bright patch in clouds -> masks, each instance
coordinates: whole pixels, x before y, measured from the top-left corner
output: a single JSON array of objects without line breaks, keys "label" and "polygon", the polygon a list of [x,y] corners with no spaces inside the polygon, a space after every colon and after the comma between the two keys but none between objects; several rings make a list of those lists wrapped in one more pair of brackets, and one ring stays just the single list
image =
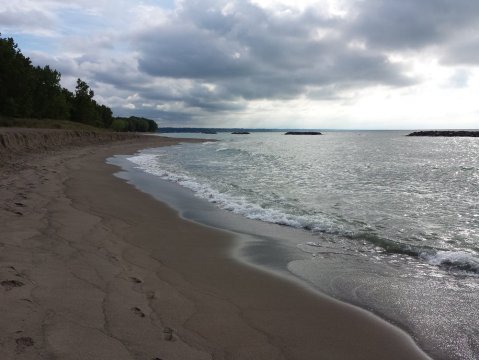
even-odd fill
[{"label": "bright patch in clouds", "polygon": [[72,90],[77,77],[83,78],[95,91],[97,100],[113,108],[116,115],[135,115],[153,118],[165,126],[263,127],[384,129],[407,128],[477,128],[479,121],[479,36],[479,3],[475,0],[367,0],[363,1],[239,0],[235,1],[189,0],[108,1],[104,0],[19,0],[5,3],[0,10],[3,36],[14,36],[23,53],[39,65],[49,64],[63,74],[63,84]]}]

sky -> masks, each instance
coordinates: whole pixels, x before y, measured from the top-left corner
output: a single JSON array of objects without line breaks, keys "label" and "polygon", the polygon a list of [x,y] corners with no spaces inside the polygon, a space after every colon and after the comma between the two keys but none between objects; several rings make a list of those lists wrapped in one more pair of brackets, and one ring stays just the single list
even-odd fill
[{"label": "sky", "polygon": [[49,65],[62,73],[62,85],[73,91],[77,77],[85,80],[95,92],[95,100],[112,108],[116,116],[142,116],[156,120],[162,126],[342,129],[380,129],[479,128],[479,0],[242,0],[234,1],[200,0],[75,0],[0,0],[0,31],[3,37],[13,37],[24,55],[30,57],[34,65]]}]

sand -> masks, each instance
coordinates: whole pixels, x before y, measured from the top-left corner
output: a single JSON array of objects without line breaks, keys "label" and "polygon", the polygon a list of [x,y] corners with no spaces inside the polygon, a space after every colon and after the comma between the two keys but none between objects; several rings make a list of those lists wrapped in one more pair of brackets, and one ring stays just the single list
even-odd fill
[{"label": "sand", "polygon": [[176,140],[155,137],[142,137],[119,142],[71,147],[59,146],[53,151],[41,152],[32,151],[12,158],[0,168],[0,359],[199,359],[422,359],[427,358],[403,332],[362,310],[313,293],[294,283],[247,266],[235,260],[229,252],[235,240],[233,235],[183,220],[170,208],[112,175],[118,169],[104,162],[112,154],[130,154],[141,148],[173,144]]}]

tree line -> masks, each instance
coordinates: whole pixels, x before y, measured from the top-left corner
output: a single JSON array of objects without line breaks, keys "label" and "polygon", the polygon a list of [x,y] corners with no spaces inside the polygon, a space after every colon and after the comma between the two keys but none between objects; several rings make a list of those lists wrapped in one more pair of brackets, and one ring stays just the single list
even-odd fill
[{"label": "tree line", "polygon": [[33,66],[31,60],[23,55],[17,45],[12,38],[2,38],[0,33],[0,116],[19,118],[54,119],[69,120],[86,124],[101,128],[107,128],[116,131],[124,131],[155,132],[158,127],[155,121],[148,119],[137,117],[122,118],[113,116],[112,110],[108,107],[98,103],[93,99],[94,92],[85,81],[78,79],[74,93],[60,85],[61,73],[47,65],[43,67]]}]

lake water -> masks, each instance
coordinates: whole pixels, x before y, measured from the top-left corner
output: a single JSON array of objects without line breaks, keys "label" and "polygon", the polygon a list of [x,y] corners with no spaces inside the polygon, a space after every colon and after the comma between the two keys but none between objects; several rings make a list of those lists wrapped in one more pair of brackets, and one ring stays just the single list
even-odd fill
[{"label": "lake water", "polygon": [[[130,170],[149,174],[149,185],[166,180],[187,189],[200,199],[244,218],[271,224],[278,237],[272,236],[260,246],[245,247],[242,253],[261,266],[279,267],[317,289],[337,298],[365,308],[400,326],[412,335],[423,349],[437,359],[479,359],[479,138],[429,138],[407,137],[405,132],[386,131],[342,132],[337,131],[318,136],[286,136],[281,133],[253,133],[249,135],[219,134],[215,135],[193,134],[189,136],[218,140],[194,144],[186,144],[147,150],[123,160],[128,162]],[[261,248],[262,253],[277,254],[278,244],[291,250],[278,261],[266,261],[254,252]],[[212,221],[208,223],[221,227],[222,220]],[[223,228],[233,228],[223,220]]]}]

